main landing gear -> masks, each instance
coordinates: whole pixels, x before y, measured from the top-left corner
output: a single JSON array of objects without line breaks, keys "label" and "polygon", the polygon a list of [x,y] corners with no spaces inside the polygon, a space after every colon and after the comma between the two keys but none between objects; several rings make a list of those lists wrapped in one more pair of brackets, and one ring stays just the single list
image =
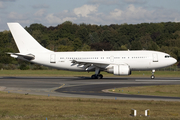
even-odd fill
[{"label": "main landing gear", "polygon": [[90,77],[93,79],[102,79],[103,77],[103,75],[102,74],[98,74],[98,75],[95,74]]},{"label": "main landing gear", "polygon": [[151,79],[154,79],[155,78],[154,73],[155,73],[155,69],[153,69],[152,72]]},{"label": "main landing gear", "polygon": [[90,77],[93,79],[102,79],[103,77],[102,73],[101,75],[100,72],[100,68],[95,68],[95,74]]}]

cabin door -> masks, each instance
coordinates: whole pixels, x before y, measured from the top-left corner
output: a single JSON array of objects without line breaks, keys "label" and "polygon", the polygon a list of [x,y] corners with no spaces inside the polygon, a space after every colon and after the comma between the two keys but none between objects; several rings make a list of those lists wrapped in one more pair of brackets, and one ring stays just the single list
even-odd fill
[{"label": "cabin door", "polygon": [[50,63],[56,63],[56,55],[55,54],[51,54],[50,57]]}]

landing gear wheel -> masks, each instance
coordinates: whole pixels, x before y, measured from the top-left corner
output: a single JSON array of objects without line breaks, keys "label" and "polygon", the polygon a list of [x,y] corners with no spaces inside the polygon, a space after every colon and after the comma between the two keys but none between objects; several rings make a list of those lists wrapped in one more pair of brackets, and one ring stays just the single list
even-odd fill
[{"label": "landing gear wheel", "polygon": [[104,77],[102,76],[104,75],[101,74],[97,75],[97,77],[98,79],[102,79]]},{"label": "landing gear wheel", "polygon": [[155,74],[155,69],[152,69],[152,74],[151,79],[155,79],[154,72]]},{"label": "landing gear wheel", "polygon": [[155,79],[155,76],[153,75],[152,74],[151,79]]},{"label": "landing gear wheel", "polygon": [[92,75],[91,77],[92,79],[96,79],[96,75]]},{"label": "landing gear wheel", "polygon": [[103,75],[101,74],[97,75],[93,75],[92,74],[91,79],[102,79],[103,77]]}]

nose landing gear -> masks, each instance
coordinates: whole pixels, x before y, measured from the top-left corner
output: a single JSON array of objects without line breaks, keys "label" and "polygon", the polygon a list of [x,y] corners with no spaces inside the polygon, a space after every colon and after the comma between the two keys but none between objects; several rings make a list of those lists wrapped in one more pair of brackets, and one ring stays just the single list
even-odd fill
[{"label": "nose landing gear", "polygon": [[155,74],[155,69],[153,69],[152,72],[151,79],[155,79],[154,72]]}]

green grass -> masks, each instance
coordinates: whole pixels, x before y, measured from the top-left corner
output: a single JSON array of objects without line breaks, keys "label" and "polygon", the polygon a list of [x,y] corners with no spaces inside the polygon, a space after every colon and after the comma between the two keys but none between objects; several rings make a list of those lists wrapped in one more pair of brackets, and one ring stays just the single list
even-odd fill
[{"label": "green grass", "polygon": [[76,72],[72,71],[56,70],[1,70],[0,72],[0,76],[52,76],[56,77],[60,76],[64,77],[62,76],[66,77],[71,76],[71,77],[76,76],[90,76],[95,73],[90,72],[92,73],[84,72]]},{"label": "green grass", "polygon": [[[180,77],[180,71],[157,71],[156,70],[155,75],[156,78],[161,77]],[[150,72],[152,71],[132,71],[132,75],[133,77],[137,76],[140,77],[138,76],[145,77],[150,77],[152,73]]]},{"label": "green grass", "polygon": [[[122,120],[120,119],[127,120],[137,120],[142,119],[157,120],[161,119],[172,120],[178,120],[180,117],[180,112],[179,105],[180,107],[180,102],[160,101],[154,101],[132,100],[117,100],[95,99],[71,98],[66,98],[49,96],[44,96],[26,95],[10,93],[0,92],[0,120],[14,120],[18,119],[27,120],[46,120],[46,118],[49,120]],[[75,72],[56,70],[27,70],[23,71],[19,70],[0,70],[0,76],[73,76],[87,76],[87,77],[91,76],[94,72],[89,73],[85,72]],[[178,72],[168,72],[164,71],[162,72],[156,71],[156,77],[180,77]],[[144,72],[135,71],[131,77],[149,77],[152,73],[149,71],[142,71]],[[176,86],[178,90],[173,86],[167,87],[163,88],[162,86],[154,86],[161,89],[165,92],[165,88],[167,88],[167,92],[171,93],[180,94],[175,92],[179,90],[180,86]],[[137,117],[130,116],[130,110],[133,108],[137,110]],[[143,111],[150,108],[150,117],[145,117]],[[114,75],[103,72],[102,74],[106,77],[113,77]],[[156,88],[150,88],[153,86],[150,86],[149,90],[145,87],[140,89],[147,91],[154,89]],[[162,94],[161,90],[156,92]],[[133,92],[136,88],[132,88]],[[127,90],[131,91],[128,87]],[[125,94],[125,88],[123,88]],[[120,75],[116,77],[121,77]]]},{"label": "green grass", "polygon": [[[49,120],[122,120],[133,120],[146,119],[153,120],[158,119],[156,120],[162,119],[171,120],[173,119],[178,120],[180,117],[180,112],[179,105],[180,107],[180,102],[155,101],[149,101],[117,100],[94,99],[72,98],[67,98],[42,96],[28,95],[24,95],[9,93],[0,92],[0,120],[14,120],[18,119],[27,120],[46,120],[46,118]],[[130,116],[130,110],[133,108],[137,110],[137,117]],[[143,111],[150,108],[150,117],[145,117]]]},{"label": "green grass", "polygon": [[[93,72],[76,72],[72,71],[56,70],[0,70],[0,76],[52,76],[57,77],[62,76],[67,77],[82,76],[89,77],[93,74],[95,73]],[[180,71],[156,71],[155,74],[156,78],[159,77],[180,77]],[[129,77],[143,77],[150,78],[151,74],[151,71],[132,71],[132,75],[128,76]],[[102,73],[104,77],[128,77],[126,76],[116,76],[112,74],[104,72],[101,72],[101,75]]]},{"label": "green grass", "polygon": [[130,94],[145,95],[161,96],[177,97],[180,97],[180,85],[156,85],[154,86],[148,86],[132,87],[118,88],[110,90],[110,91],[123,94]]}]

